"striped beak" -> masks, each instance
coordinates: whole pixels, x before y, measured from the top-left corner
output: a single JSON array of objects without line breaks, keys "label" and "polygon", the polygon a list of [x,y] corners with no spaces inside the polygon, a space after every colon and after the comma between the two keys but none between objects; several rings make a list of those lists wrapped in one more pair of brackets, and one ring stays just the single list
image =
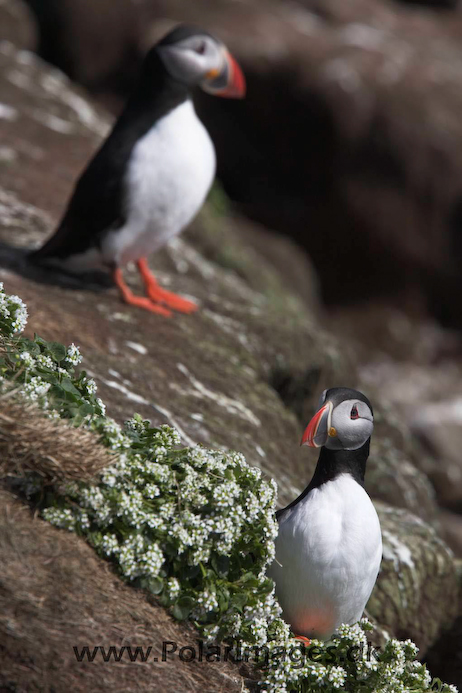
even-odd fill
[{"label": "striped beak", "polygon": [[308,425],[302,437],[301,446],[306,445],[317,448],[325,445],[331,430],[331,422],[333,406],[331,402],[329,401],[316,413]]},{"label": "striped beak", "polygon": [[229,98],[243,98],[246,93],[246,84],[244,75],[239,65],[232,55],[225,49],[224,52],[224,61],[222,71],[214,70],[209,71],[201,85],[205,91],[214,95]]}]

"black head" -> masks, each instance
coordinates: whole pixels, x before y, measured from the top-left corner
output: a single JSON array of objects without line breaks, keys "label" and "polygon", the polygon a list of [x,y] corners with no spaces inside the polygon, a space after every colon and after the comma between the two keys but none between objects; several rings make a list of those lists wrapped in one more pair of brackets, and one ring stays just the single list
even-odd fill
[{"label": "black head", "polygon": [[146,57],[144,71],[149,71],[150,65],[155,65],[158,57],[167,72],[173,79],[190,88],[198,86],[214,95],[241,98],[245,95],[245,79],[240,68],[223,43],[207,32],[197,27],[190,25],[179,25],[160,40],[151,50]]},{"label": "black head", "polygon": [[180,43],[189,39],[202,36],[206,36],[211,39],[215,40],[212,35],[195,25],[185,24],[180,24],[164,36],[156,45],[156,47],[166,46]]},{"label": "black head", "polygon": [[370,438],[373,428],[373,410],[370,402],[364,394],[354,389],[340,387],[328,389],[323,392],[319,401],[317,412],[306,429],[302,439],[302,445],[306,444],[312,447],[325,447],[332,450],[356,450],[362,447]]}]

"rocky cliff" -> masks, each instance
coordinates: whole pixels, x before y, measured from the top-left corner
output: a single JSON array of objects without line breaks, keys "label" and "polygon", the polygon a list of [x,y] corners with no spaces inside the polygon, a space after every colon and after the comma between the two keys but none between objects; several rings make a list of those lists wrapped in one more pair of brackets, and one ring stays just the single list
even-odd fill
[{"label": "rocky cliff", "polygon": [[[112,118],[62,73],[33,55],[35,27],[24,6],[15,0],[0,3],[0,26],[6,34],[0,42],[0,279],[9,293],[19,294],[29,307],[28,334],[82,346],[85,370],[94,377],[111,416],[122,422],[136,411],[156,424],[167,423],[177,428],[184,443],[236,449],[278,482],[281,505],[303,488],[314,467],[316,457],[298,449],[299,436],[321,389],[330,385],[371,386],[378,417],[366,486],[381,513],[385,545],[382,571],[367,610],[387,633],[414,639],[424,655],[456,618],[458,585],[455,556],[439,536],[441,517],[435,492],[436,463],[390,405],[397,391],[381,399],[381,382],[369,377],[357,340],[337,316],[331,331],[319,301],[318,282],[311,262],[293,242],[237,215],[217,185],[200,217],[184,235],[152,258],[152,266],[163,285],[192,298],[201,305],[198,314],[165,319],[121,305],[114,289],[94,284],[69,284],[63,278],[30,271],[24,260],[25,249],[37,246],[55,227],[76,177],[108,129]],[[3,494],[0,571],[2,662],[3,684],[14,690],[78,690],[126,688],[135,681],[141,691],[155,684],[159,690],[240,690],[240,671],[230,666],[169,669],[169,680],[161,667],[107,668],[97,674],[91,665],[78,666],[67,651],[76,638],[86,642],[167,639],[186,641],[192,634],[172,621],[158,605],[147,604],[144,594],[125,586],[82,540],[45,524],[5,490]],[[265,81],[252,80],[251,59],[249,119]],[[136,276],[128,271],[128,282],[138,290]],[[311,13],[298,15],[310,28]],[[233,161],[219,145],[223,160]],[[368,351],[370,364],[378,352]]]}]

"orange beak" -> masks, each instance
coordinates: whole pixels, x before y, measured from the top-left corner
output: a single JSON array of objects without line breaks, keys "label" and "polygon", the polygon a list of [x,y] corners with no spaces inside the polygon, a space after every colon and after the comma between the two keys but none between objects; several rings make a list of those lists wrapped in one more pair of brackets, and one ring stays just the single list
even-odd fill
[{"label": "orange beak", "polygon": [[246,93],[246,83],[244,75],[239,65],[232,55],[228,51],[226,56],[228,63],[230,75],[227,88],[219,95],[232,98],[243,98]]},{"label": "orange beak", "polygon": [[312,418],[305,431],[302,438],[301,445],[307,445],[311,447],[322,447],[327,442],[328,434],[330,428],[332,411],[333,407],[331,402],[327,402]]},{"label": "orange beak", "polygon": [[206,79],[202,84],[202,88],[213,95],[230,98],[243,98],[246,93],[246,83],[244,75],[239,65],[232,55],[226,49],[224,52],[225,61],[223,70],[219,73],[214,70],[207,75]]}]

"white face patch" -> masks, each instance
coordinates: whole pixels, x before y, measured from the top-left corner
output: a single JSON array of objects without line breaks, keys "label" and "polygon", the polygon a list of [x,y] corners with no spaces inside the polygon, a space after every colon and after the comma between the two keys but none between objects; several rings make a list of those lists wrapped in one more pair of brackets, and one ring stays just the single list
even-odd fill
[{"label": "white face patch", "polygon": [[331,449],[339,449],[354,450],[362,447],[367,440],[371,435],[373,430],[373,416],[369,407],[365,402],[354,399],[350,399],[342,402],[333,409],[331,421],[331,425],[335,430],[335,436],[329,436],[326,446]]},{"label": "white face patch", "polygon": [[225,59],[225,55],[222,46],[209,36],[199,34],[170,45],[159,46],[158,51],[167,69],[173,77],[188,84],[197,84],[203,80],[210,71],[216,71],[217,74],[223,70]]}]

